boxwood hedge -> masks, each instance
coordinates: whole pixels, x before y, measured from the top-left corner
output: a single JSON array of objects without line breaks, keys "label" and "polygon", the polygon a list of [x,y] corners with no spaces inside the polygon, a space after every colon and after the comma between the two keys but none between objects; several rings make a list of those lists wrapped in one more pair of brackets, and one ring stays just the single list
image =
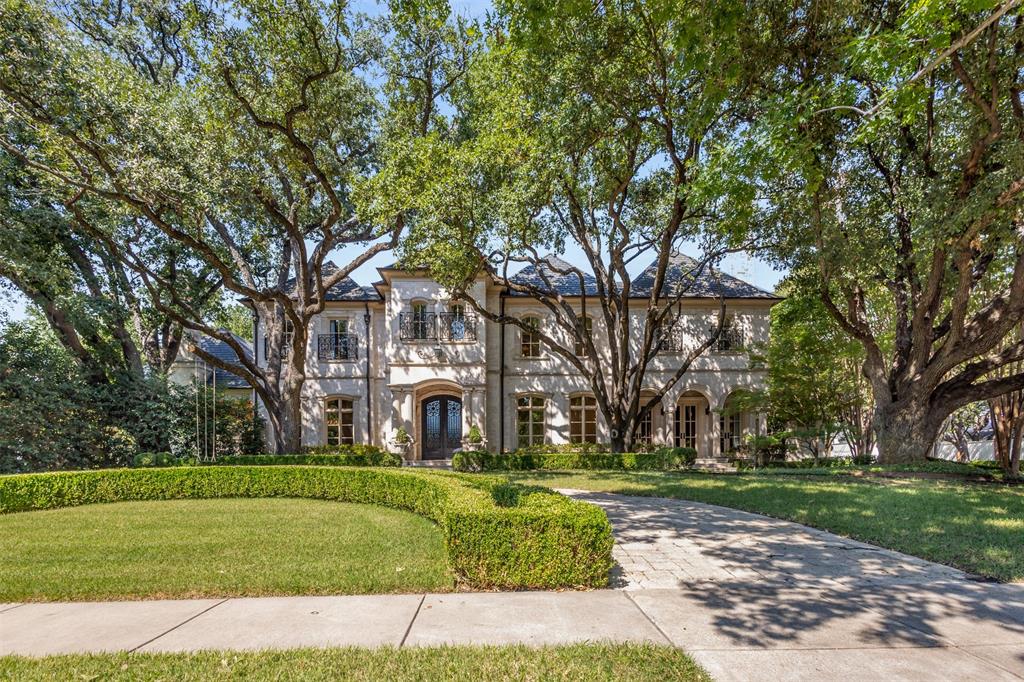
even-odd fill
[{"label": "boxwood hedge", "polygon": [[453,455],[452,466],[454,470],[475,472],[484,471],[556,470],[653,470],[660,471],[677,469],[693,465],[697,452],[691,448],[664,448],[653,452],[641,453],[579,452],[568,451],[554,452],[517,451],[510,453],[495,454],[486,452],[458,452]]},{"label": "boxwood hedge", "polygon": [[218,459],[217,465],[298,465],[345,466],[361,466],[400,467],[403,463],[402,457],[397,454],[378,450],[364,453],[311,454],[277,455],[268,454],[260,455],[243,455],[231,456]]},{"label": "boxwood hedge", "polygon": [[606,586],[611,565],[612,534],[608,519],[599,507],[570,499],[546,489],[512,484],[500,478],[449,473],[348,467],[282,466],[208,466],[156,469],[127,469],[0,476],[0,513],[6,513],[118,501],[238,497],[298,497],[371,504],[407,510],[433,519],[443,531],[448,562],[459,580],[472,587],[516,589]]}]

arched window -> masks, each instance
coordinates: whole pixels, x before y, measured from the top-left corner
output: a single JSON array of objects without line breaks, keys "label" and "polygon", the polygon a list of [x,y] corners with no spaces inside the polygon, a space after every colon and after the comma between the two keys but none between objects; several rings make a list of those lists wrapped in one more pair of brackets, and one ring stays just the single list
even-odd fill
[{"label": "arched window", "polygon": [[532,330],[539,330],[540,326],[540,320],[536,317],[529,316],[523,319],[524,328],[520,329],[520,353],[522,358],[539,358],[541,354],[541,344],[540,335]]},{"label": "arched window", "polygon": [[596,399],[592,396],[575,396],[570,399],[570,442],[575,443],[597,443],[596,417]]},{"label": "arched window", "polygon": [[325,437],[327,445],[341,445],[354,444],[353,400],[347,398],[338,397],[325,399]]},{"label": "arched window", "polygon": [[543,444],[545,440],[546,423],[545,416],[545,399],[540,396],[519,396],[516,401],[516,423],[517,447],[526,447]]},{"label": "arched window", "polygon": [[[581,319],[583,331],[584,334],[592,338],[593,322],[592,317],[586,316]],[[575,342],[575,354],[578,356],[585,356],[587,352],[586,349],[586,345],[583,341],[582,337],[578,337]]]}]

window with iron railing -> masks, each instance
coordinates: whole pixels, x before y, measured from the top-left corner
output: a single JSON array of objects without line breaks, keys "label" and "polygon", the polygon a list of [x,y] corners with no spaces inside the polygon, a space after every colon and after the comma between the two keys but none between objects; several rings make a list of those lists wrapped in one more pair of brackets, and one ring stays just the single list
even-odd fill
[{"label": "window with iron railing", "polygon": [[399,313],[399,339],[406,342],[423,341],[460,342],[477,340],[477,319],[475,315],[458,312],[435,313],[422,311],[414,311],[410,313]]},{"label": "window with iron railing", "polygon": [[720,335],[717,340],[716,349],[719,352],[740,352],[744,350],[745,346],[745,336],[742,328],[736,324],[731,320],[727,320],[724,325]]},{"label": "window with iron railing", "polygon": [[332,333],[330,334],[319,334],[318,339],[318,359],[328,361],[337,361],[356,360],[358,356],[358,344],[356,335],[344,333]]}]

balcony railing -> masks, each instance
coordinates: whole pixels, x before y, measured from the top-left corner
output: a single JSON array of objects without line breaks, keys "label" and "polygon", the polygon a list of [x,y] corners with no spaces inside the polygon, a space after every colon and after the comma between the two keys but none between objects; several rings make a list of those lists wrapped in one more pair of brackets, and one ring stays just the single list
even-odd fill
[{"label": "balcony railing", "polygon": [[399,337],[401,341],[429,341],[452,342],[477,341],[477,320],[475,315],[471,315],[455,313],[399,313]]},{"label": "balcony railing", "polygon": [[742,329],[735,327],[727,327],[723,329],[717,341],[716,348],[718,352],[742,352],[745,348],[745,336]]},{"label": "balcony railing", "polygon": [[318,359],[325,361],[339,361],[356,360],[358,356],[358,350],[357,337],[353,334],[322,334],[318,335]]},{"label": "balcony railing", "polygon": [[679,352],[683,350],[683,344],[682,333],[679,327],[673,321],[665,324],[656,332],[658,340],[658,352]]}]

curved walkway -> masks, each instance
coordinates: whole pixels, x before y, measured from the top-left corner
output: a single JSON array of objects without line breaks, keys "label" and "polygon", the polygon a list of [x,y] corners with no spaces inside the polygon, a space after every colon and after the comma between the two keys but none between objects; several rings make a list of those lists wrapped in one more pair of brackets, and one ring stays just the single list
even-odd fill
[{"label": "curved walkway", "polygon": [[563,490],[565,494],[603,506],[616,536],[614,580],[672,643],[685,649],[718,680],[849,680],[1024,679],[1024,584],[981,583],[962,571],[797,524],[733,509],[682,500]]},{"label": "curved walkway", "polygon": [[471,593],[89,603],[0,604],[0,653],[40,654],[113,650],[157,651],[281,648],[304,646],[421,646],[443,644],[555,644],[586,640],[667,642],[686,649],[719,680],[1024,680],[1024,586],[976,582],[960,571],[787,522],[725,508],[677,500],[565,491],[606,508],[616,535],[615,589],[586,592]]}]

